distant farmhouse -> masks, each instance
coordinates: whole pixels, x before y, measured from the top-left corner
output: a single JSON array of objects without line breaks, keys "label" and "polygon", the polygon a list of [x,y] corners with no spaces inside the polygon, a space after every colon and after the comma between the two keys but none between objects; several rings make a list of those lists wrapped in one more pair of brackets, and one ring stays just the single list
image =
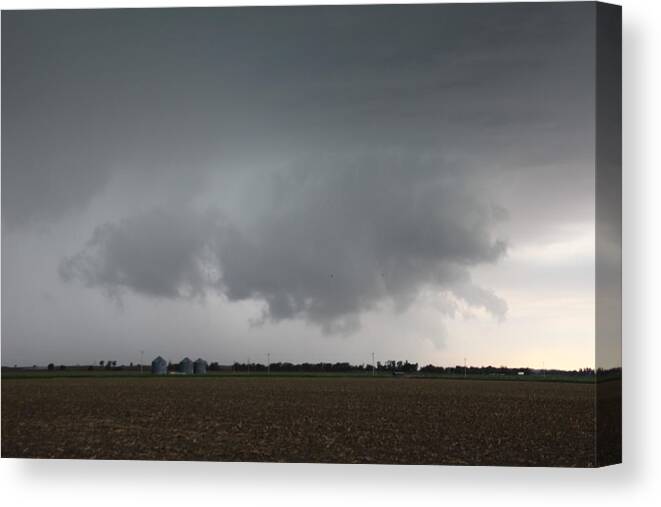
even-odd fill
[{"label": "distant farmhouse", "polygon": [[168,364],[166,360],[160,356],[158,356],[152,361],[151,366],[151,373],[157,375],[163,375],[167,374],[167,366]]}]

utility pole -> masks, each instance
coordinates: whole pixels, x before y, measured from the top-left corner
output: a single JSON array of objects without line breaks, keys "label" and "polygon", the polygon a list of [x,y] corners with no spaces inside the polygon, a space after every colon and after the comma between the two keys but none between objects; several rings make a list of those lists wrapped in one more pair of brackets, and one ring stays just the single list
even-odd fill
[{"label": "utility pole", "polygon": [[270,352],[268,352],[267,355],[267,375],[270,376]]},{"label": "utility pole", "polygon": [[143,360],[144,354],[144,350],[140,350],[140,374],[144,373],[143,372],[143,365],[144,361]]},{"label": "utility pole", "polygon": [[375,355],[373,351],[372,354],[372,376],[375,376]]},{"label": "utility pole", "polygon": [[466,358],[464,358],[464,378],[466,378],[467,374],[467,365]]}]

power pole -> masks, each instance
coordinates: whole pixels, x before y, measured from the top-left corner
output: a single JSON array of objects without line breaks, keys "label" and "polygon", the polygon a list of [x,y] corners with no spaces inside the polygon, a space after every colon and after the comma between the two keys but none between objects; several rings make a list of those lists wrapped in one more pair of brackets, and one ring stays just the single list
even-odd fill
[{"label": "power pole", "polygon": [[464,375],[465,379],[467,375],[467,367],[466,358],[464,358]]},{"label": "power pole", "polygon": [[267,375],[270,376],[270,352],[268,352],[267,355]]},{"label": "power pole", "polygon": [[143,360],[144,354],[144,350],[140,350],[140,374],[144,373],[143,372],[143,365],[144,361]]},{"label": "power pole", "polygon": [[375,355],[373,351],[372,354],[372,376],[375,376]]}]

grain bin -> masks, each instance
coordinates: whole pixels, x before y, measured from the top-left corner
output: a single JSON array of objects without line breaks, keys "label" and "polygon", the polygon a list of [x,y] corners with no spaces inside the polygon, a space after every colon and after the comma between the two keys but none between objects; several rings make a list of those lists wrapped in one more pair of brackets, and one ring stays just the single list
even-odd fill
[{"label": "grain bin", "polygon": [[151,366],[151,373],[157,375],[163,375],[167,374],[167,366],[168,364],[166,360],[160,356],[158,356],[152,361]]},{"label": "grain bin", "polygon": [[193,366],[194,370],[194,374],[199,375],[203,375],[207,373],[207,363],[204,359],[199,358],[194,362]]},{"label": "grain bin", "polygon": [[184,357],[179,364],[178,370],[180,373],[187,374],[193,374],[193,363],[188,357]]}]

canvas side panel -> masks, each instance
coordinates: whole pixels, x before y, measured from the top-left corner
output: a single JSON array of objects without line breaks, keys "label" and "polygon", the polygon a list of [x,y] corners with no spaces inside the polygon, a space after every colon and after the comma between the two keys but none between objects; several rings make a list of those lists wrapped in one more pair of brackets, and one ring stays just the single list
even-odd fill
[{"label": "canvas side panel", "polygon": [[622,309],[621,295],[622,287],[621,253],[622,249],[622,221],[621,74],[621,6],[596,3],[597,26],[596,35],[596,259],[596,341],[595,346],[597,375],[596,404],[597,412],[596,435],[597,466],[604,466],[622,462],[622,389],[621,385],[622,355],[621,351]]}]

